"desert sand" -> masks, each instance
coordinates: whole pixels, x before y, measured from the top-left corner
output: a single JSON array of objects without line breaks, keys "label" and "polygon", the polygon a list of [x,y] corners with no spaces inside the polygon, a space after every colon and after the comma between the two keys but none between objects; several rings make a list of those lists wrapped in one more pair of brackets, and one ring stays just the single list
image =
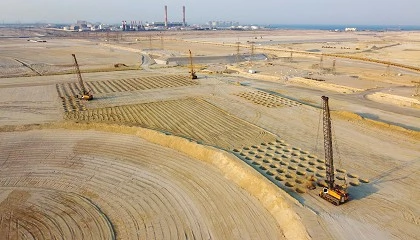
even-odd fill
[{"label": "desert sand", "polygon": [[[416,83],[420,78],[418,53],[420,32],[337,32],[281,30],[271,31],[151,32],[124,33],[118,38],[110,38],[104,34],[42,35],[42,30],[31,32],[34,38],[43,38],[48,42],[31,42],[17,37],[22,32],[2,29],[0,41],[0,234],[5,239],[418,239],[420,235],[420,195],[417,184],[420,180],[420,100],[416,93]],[[321,95],[329,96],[333,126],[335,176],[338,183],[347,183],[351,201],[336,207],[319,197],[318,193],[326,183],[321,112]],[[73,68],[71,53],[76,54],[86,87],[93,92],[94,100],[86,101],[77,99],[81,89]],[[193,52],[194,69],[199,77],[195,81],[189,78],[188,49]]]}]

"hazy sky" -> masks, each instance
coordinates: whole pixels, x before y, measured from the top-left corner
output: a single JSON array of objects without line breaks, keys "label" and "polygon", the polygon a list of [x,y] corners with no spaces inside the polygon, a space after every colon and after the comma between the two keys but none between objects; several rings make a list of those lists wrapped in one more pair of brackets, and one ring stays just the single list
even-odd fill
[{"label": "hazy sky", "polygon": [[261,0],[257,1],[243,0],[153,0],[35,0],[0,0],[0,21],[7,23],[47,22],[64,23],[72,23],[78,20],[86,20],[92,22],[117,23],[123,20],[129,21],[134,20],[146,22],[147,21],[164,21],[164,6],[168,5],[168,20],[176,22],[182,21],[182,6],[186,5],[186,19],[189,24],[202,23],[212,20],[237,21],[241,24],[348,24],[385,25],[420,25],[420,0],[279,0]]}]

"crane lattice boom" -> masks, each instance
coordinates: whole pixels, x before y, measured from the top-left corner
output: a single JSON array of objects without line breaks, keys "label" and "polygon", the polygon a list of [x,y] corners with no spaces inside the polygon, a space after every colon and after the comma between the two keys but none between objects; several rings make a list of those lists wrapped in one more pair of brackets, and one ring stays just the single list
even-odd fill
[{"label": "crane lattice boom", "polygon": [[323,104],[323,122],[324,144],[325,155],[326,167],[326,177],[327,177],[326,181],[328,185],[331,190],[334,186],[334,176],[333,155],[332,141],[331,124],[331,120],[329,107],[328,100],[329,98],[325,96],[322,96]]},{"label": "crane lattice boom", "polygon": [[195,73],[193,68],[192,55],[191,50],[189,50],[189,55],[190,65],[191,79],[197,79],[197,75]]},{"label": "crane lattice boom", "polygon": [[76,74],[78,78],[79,84],[82,90],[82,95],[87,95],[88,93],[85,87],[82,79],[81,74],[77,60],[75,54],[72,54],[74,60],[74,64],[76,72]]},{"label": "crane lattice boom", "polygon": [[322,96],[323,120],[324,145],[325,154],[326,176],[326,182],[328,186],[323,188],[323,189],[319,194],[319,196],[336,205],[339,205],[349,200],[349,195],[347,191],[347,185],[336,185],[334,182],[334,170],[333,159],[332,136],[332,130],[331,119],[328,101],[329,98],[325,96]]},{"label": "crane lattice boom", "polygon": [[82,92],[80,98],[86,100],[91,100],[93,99],[93,95],[88,91],[87,90],[84,84],[82,79],[81,74],[77,60],[75,54],[72,54],[72,56],[74,60],[74,65],[77,77],[78,77],[78,81]]}]

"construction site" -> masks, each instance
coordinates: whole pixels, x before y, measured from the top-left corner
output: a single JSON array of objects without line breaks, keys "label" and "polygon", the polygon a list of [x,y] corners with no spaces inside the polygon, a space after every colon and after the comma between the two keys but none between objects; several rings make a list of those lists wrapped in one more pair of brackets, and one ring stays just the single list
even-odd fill
[{"label": "construction site", "polygon": [[[420,193],[417,186],[420,180],[420,46],[420,32],[334,32],[311,30],[213,31],[125,32],[113,38],[108,33],[57,35],[30,30],[0,29],[0,239],[418,239],[420,235]],[[23,34],[36,41],[19,38]]]}]

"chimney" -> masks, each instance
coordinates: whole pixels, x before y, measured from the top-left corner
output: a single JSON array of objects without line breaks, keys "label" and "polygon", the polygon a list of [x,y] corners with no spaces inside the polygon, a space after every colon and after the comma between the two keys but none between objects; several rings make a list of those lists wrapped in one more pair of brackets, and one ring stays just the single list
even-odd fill
[{"label": "chimney", "polygon": [[122,30],[125,31],[126,29],[126,23],[123,19],[122,24]]},{"label": "chimney", "polygon": [[165,28],[168,28],[168,18],[167,9],[167,5],[165,5]]},{"label": "chimney", "polygon": [[183,27],[187,26],[186,25],[185,16],[185,6],[183,6]]}]

